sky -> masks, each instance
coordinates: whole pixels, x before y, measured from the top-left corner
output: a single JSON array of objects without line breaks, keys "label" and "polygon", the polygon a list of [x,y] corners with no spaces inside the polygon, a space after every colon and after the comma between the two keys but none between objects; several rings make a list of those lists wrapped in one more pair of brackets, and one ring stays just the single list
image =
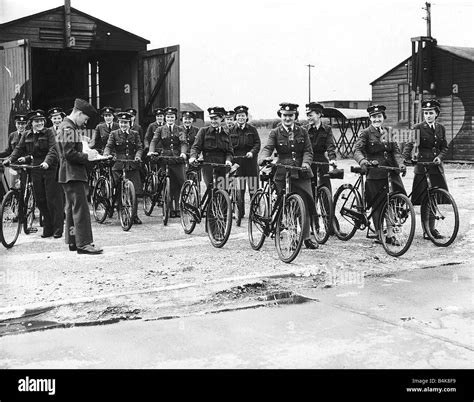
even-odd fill
[{"label": "sky", "polygon": [[[299,104],[301,110],[308,101],[308,64],[315,65],[311,70],[311,101],[340,100],[367,100],[371,98],[371,82],[411,55],[411,37],[426,35],[424,1],[362,0],[355,1],[341,0],[324,1],[316,0],[199,0],[162,1],[158,0],[71,0],[71,6],[84,12],[149,40],[148,50],[173,45],[180,45],[180,58],[181,102],[193,102],[203,109],[213,106],[221,106],[228,109],[241,104],[247,105],[253,118],[275,118],[279,102],[291,102]],[[437,0],[432,3],[432,36],[442,45],[474,47],[474,2],[467,0]],[[0,23],[63,5],[62,0],[45,0],[20,2],[16,0],[0,0]]]}]

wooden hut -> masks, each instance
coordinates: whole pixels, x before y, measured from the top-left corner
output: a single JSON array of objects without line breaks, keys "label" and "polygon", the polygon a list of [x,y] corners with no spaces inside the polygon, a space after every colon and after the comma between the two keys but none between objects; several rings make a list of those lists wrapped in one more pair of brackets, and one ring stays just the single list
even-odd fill
[{"label": "wooden hut", "polygon": [[[143,125],[154,119],[151,112],[156,107],[174,106],[179,108],[180,102],[179,69],[179,45],[147,51],[148,40],[126,31],[76,9],[66,0],[65,5],[2,24],[0,24],[0,116],[0,148],[6,146],[8,133],[14,129],[13,115],[32,109],[40,108],[46,110],[55,105],[67,110],[71,108],[76,97],[86,99],[98,109],[109,104],[119,109],[132,107],[138,109],[138,121]],[[92,127],[99,121],[99,116],[88,124]]]},{"label": "wooden hut", "polygon": [[474,48],[446,46],[439,46],[435,39],[429,36],[412,38],[412,55],[372,82],[372,103],[377,104],[383,104],[387,106],[387,125],[400,130],[409,129],[422,120],[420,105],[423,99],[435,98],[441,102],[441,114],[438,121],[445,126],[449,145],[448,160],[465,161],[474,161],[474,143],[473,124],[474,102]]}]

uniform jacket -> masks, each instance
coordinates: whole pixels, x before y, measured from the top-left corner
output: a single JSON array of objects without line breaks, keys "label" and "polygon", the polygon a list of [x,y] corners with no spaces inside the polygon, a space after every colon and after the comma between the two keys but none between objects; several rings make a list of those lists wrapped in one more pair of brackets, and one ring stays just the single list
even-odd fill
[{"label": "uniform jacket", "polygon": [[[367,159],[369,161],[377,160],[380,166],[388,166],[397,167],[403,163],[399,147],[397,142],[388,142],[389,134],[387,130],[382,127],[382,134],[372,125],[361,132],[354,146],[354,158],[359,164],[363,159]],[[387,177],[387,172],[382,169],[370,169],[367,176],[367,179],[382,179]]]},{"label": "uniform jacket", "polygon": [[157,129],[163,125],[157,125],[159,124],[155,121],[156,122],[152,122],[148,127],[145,134],[144,141],[144,147],[145,149],[150,147],[150,144]]},{"label": "uniform jacket", "polygon": [[207,126],[199,129],[191,149],[190,158],[197,158],[202,151],[206,161],[208,157],[218,157],[221,159],[231,161],[234,153],[229,136],[222,127],[218,127],[219,133],[211,126]]},{"label": "uniform jacket", "polygon": [[83,150],[82,137],[79,132],[79,127],[76,126],[74,122],[67,117],[65,117],[59,128],[59,132],[57,146],[59,157],[59,168],[58,181],[61,183],[67,183],[71,181],[77,181],[88,182],[88,175],[87,168],[90,164],[88,160],[88,156]]},{"label": "uniform jacket", "polygon": [[[303,127],[308,131],[308,134],[312,145],[313,151],[313,160],[317,162],[327,162],[330,160],[336,160],[336,148],[334,138],[331,128],[332,127],[322,122],[320,126],[317,130],[315,126],[309,124]],[[328,154],[328,158],[326,158],[325,154],[326,150]]]},{"label": "uniform jacket", "polygon": [[253,126],[246,123],[242,130],[238,124],[236,124],[230,129],[229,134],[235,157],[236,156],[245,156],[247,152],[252,152],[253,156],[256,157],[260,151],[261,143],[259,135],[257,129]]},{"label": "uniform jacket", "polygon": [[12,162],[16,161],[19,157],[30,155],[33,156],[33,164],[38,165],[43,162],[46,162],[49,166],[48,170],[53,170],[57,168],[58,164],[58,155],[56,145],[56,137],[53,131],[49,128],[44,128],[38,133],[34,135],[33,130],[29,130],[23,135],[10,156]]},{"label": "uniform jacket", "polygon": [[104,122],[99,123],[96,127],[93,134],[91,141],[89,142],[89,146],[91,149],[95,149],[102,153],[107,143],[110,132],[119,129],[118,123],[114,121],[112,125],[111,129],[109,129],[107,124]]},{"label": "uniform jacket", "polygon": [[[104,150],[104,156],[114,154],[119,159],[127,159],[132,161],[136,158],[141,158],[143,150],[143,146],[140,139],[139,133],[130,129],[126,132],[124,132],[120,129],[111,132],[106,146]],[[126,170],[135,170],[140,168],[140,162],[127,163]],[[122,170],[124,163],[122,162],[116,162],[113,166],[112,170]]]},{"label": "uniform jacket", "polygon": [[[442,160],[445,158],[448,151],[448,146],[444,126],[435,122],[435,130],[429,127],[428,123],[424,122],[414,126],[416,133],[416,138],[419,139],[419,144],[417,148],[414,141],[406,143],[403,150],[403,158],[407,160],[412,159],[412,155],[413,147],[418,154],[417,157],[420,162],[431,162],[437,156]],[[430,174],[437,174],[445,172],[442,164],[438,166],[434,166],[429,169]],[[424,174],[425,170],[423,166],[415,166],[414,173],[417,174]]]},{"label": "uniform jacket", "polygon": [[[20,140],[22,135],[17,131],[13,131],[15,132],[10,133],[8,139],[8,145],[6,149],[2,152],[0,152],[0,157],[5,158],[3,157],[8,157],[13,151]],[[25,131],[24,130],[23,135],[27,132]]]},{"label": "uniform jacket", "polygon": [[136,131],[139,133],[140,139],[143,145],[144,141],[144,135],[142,127],[135,122],[130,128],[131,130]]},{"label": "uniform jacket", "polygon": [[[270,157],[275,149],[277,153],[279,163],[301,167],[303,163],[311,164],[313,160],[313,152],[310,140],[307,131],[302,127],[295,124],[293,129],[290,133],[282,126],[272,129],[269,135],[267,143],[263,149],[260,156],[260,160]],[[299,178],[310,178],[314,176],[310,168],[307,172],[297,172],[292,172],[292,177],[296,178],[297,173]],[[286,173],[284,168],[278,168],[275,177],[278,181],[284,178]],[[293,159],[293,152],[296,159]]]},{"label": "uniform jacket", "polygon": [[188,148],[188,144],[187,140],[186,135],[177,125],[173,125],[172,131],[171,132],[169,126],[165,124],[157,129],[152,140],[150,144],[150,152],[155,152],[155,148],[156,149],[162,148],[162,156],[178,156],[182,153],[186,154]]},{"label": "uniform jacket", "polygon": [[197,135],[199,128],[195,126],[191,125],[189,129],[186,129],[184,125],[179,126],[179,127],[186,135],[186,137],[188,145],[188,152],[187,150],[188,155]]}]

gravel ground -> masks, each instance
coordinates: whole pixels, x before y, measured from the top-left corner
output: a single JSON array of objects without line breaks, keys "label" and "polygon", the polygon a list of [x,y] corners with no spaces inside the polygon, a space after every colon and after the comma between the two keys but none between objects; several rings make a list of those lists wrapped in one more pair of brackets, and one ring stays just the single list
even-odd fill
[{"label": "gravel ground", "polygon": [[[360,281],[367,276],[390,275],[401,271],[473,261],[474,219],[474,169],[464,165],[446,165],[446,172],[450,190],[458,205],[461,223],[457,240],[449,248],[437,248],[430,241],[423,240],[418,206],[415,239],[409,251],[399,258],[389,257],[381,246],[366,238],[366,233],[359,231],[348,243],[332,238],[317,250],[303,250],[292,264],[285,264],[279,260],[272,240],[267,239],[261,251],[253,251],[248,244],[247,231],[247,218],[243,220],[242,228],[233,226],[229,241],[222,249],[211,247],[202,223],[191,236],[184,234],[178,219],[172,219],[168,227],[162,226],[161,211],[154,211],[151,217],[145,217],[139,204],[139,215],[143,222],[141,226],[133,226],[129,232],[123,232],[116,215],[102,225],[93,222],[93,230],[96,244],[104,247],[104,254],[99,256],[81,255],[68,251],[63,239],[40,239],[41,232],[29,235],[21,234],[16,245],[11,249],[0,249],[0,306],[4,307],[63,301],[71,298],[92,297],[108,294],[132,292],[177,284],[205,283],[224,278],[265,273],[284,273],[290,269],[304,278],[325,278],[317,283],[334,286],[352,281]],[[341,183],[356,181],[356,175],[349,173],[352,160],[340,161],[340,167],[345,169],[345,179],[332,181],[334,192]],[[410,192],[413,174],[411,167],[403,181]]]}]

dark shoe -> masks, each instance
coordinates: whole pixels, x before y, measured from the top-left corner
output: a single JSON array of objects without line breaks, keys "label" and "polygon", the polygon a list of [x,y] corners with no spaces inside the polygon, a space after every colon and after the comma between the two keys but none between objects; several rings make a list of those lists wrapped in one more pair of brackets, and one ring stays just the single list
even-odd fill
[{"label": "dark shoe", "polygon": [[180,211],[175,211],[175,216],[176,218],[180,218]]},{"label": "dark shoe", "polygon": [[99,254],[103,252],[103,250],[102,249],[97,247],[93,244],[88,244],[86,245],[81,247],[77,247],[77,253],[80,254]]},{"label": "dark shoe", "polygon": [[316,242],[314,242],[310,239],[306,239],[308,240],[304,240],[304,244],[307,249],[317,249],[319,248],[319,244]]},{"label": "dark shoe", "polygon": [[50,234],[44,233],[41,235],[41,238],[48,238],[53,236],[53,233]]},{"label": "dark shoe", "polygon": [[386,244],[390,244],[397,247],[401,246],[401,243],[394,237],[396,236],[389,236],[391,237],[386,237]]},{"label": "dark shoe", "polygon": [[443,239],[444,237],[445,236],[441,235],[437,229],[432,229],[430,230],[432,235],[435,239]]},{"label": "dark shoe", "polygon": [[176,216],[175,215],[175,211],[170,211],[169,217],[171,218],[175,218]]},{"label": "dark shoe", "polygon": [[75,244],[69,244],[68,246],[70,251],[77,251],[77,248]]},{"label": "dark shoe", "polygon": [[63,232],[55,232],[53,236],[53,237],[57,239],[57,238],[61,238],[63,234],[61,233]]},{"label": "dark shoe", "polygon": [[134,219],[133,223],[136,224],[142,224],[142,221],[136,216]]}]

